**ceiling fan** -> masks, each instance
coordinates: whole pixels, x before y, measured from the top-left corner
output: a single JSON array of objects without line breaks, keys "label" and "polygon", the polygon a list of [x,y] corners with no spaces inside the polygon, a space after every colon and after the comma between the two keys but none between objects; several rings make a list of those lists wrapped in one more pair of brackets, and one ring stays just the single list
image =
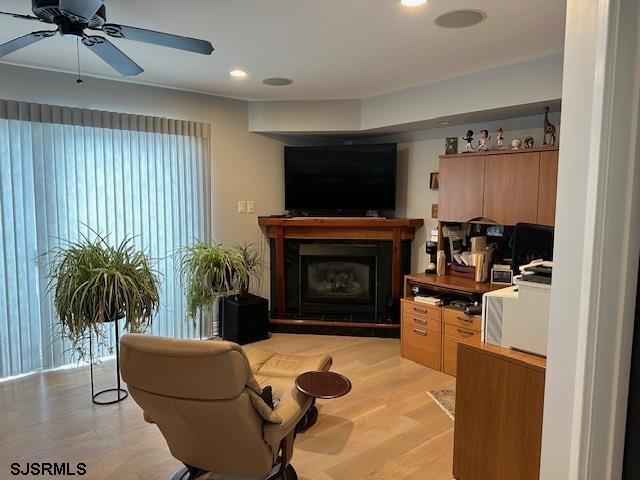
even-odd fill
[{"label": "ceiling fan", "polygon": [[102,0],[32,0],[32,10],[35,16],[4,12],[0,14],[20,19],[31,20],[56,25],[58,29],[36,31],[0,45],[0,58],[22,48],[59,33],[63,37],[79,41],[123,76],[139,75],[144,70],[105,37],[85,33],[85,29],[101,32],[111,37],[120,38],[210,55],[214,49],[210,42],[198,39],[106,22],[106,10]]}]

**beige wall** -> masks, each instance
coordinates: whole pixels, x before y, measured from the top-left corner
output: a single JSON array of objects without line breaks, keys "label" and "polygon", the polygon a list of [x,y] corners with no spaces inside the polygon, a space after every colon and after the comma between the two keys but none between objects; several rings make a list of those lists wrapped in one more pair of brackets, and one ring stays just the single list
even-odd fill
[{"label": "beige wall", "polygon": [[[213,230],[214,238],[220,241],[242,244],[246,241],[264,244],[263,237],[257,223],[257,216],[282,212],[284,207],[283,169],[282,162],[282,142],[248,132],[248,107],[247,102],[187,92],[86,77],[83,85],[77,85],[72,75],[0,64],[0,98],[41,103],[156,116],[205,122],[211,124]],[[256,214],[237,214],[237,200],[255,200]],[[267,270],[259,292],[268,297],[269,287]],[[268,249],[264,256],[268,263]]]},{"label": "beige wall", "polygon": [[[504,128],[505,145],[509,146],[512,139],[519,136],[522,140],[529,135],[533,137],[535,146],[541,145],[543,137],[543,115],[517,118],[501,121],[434,129],[404,135],[367,139],[367,143],[398,142],[398,160],[397,205],[396,215],[400,217],[423,218],[426,227],[418,231],[412,246],[412,272],[424,271],[427,263],[426,259],[425,246],[431,228],[437,226],[437,220],[431,218],[431,205],[438,202],[438,192],[429,189],[429,173],[438,171],[439,155],[443,154],[446,137],[462,136],[469,128],[474,130],[474,147],[477,143],[479,129],[485,128],[490,131],[492,149],[495,149],[495,132],[498,127]],[[560,114],[550,114],[550,121],[557,126],[559,135]],[[465,145],[460,138],[458,147],[461,152]]]}]

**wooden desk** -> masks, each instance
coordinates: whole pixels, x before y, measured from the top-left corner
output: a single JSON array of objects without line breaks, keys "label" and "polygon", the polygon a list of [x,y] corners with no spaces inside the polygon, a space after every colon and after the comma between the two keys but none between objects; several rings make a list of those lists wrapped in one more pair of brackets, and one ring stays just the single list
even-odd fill
[{"label": "wooden desk", "polygon": [[476,294],[481,295],[488,292],[506,287],[508,285],[499,285],[486,282],[476,282],[470,278],[452,275],[417,274],[405,275],[405,287],[404,297],[410,296],[410,284],[417,284],[437,291],[458,293],[465,294]]},{"label": "wooden desk", "polygon": [[537,480],[539,475],[546,362],[544,358],[484,343],[476,344],[466,341],[460,341],[458,350],[453,475],[457,480]]}]

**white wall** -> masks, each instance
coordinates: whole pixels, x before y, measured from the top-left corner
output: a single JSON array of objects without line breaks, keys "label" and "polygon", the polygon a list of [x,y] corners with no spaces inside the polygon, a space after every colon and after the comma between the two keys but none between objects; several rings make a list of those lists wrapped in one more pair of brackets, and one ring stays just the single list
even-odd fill
[{"label": "white wall", "polygon": [[[282,156],[283,143],[248,131],[248,106],[246,102],[188,92],[85,77],[84,84],[76,85],[74,76],[55,72],[0,64],[0,98],[50,104],[147,115],[204,122],[211,124],[213,231],[215,240],[241,244],[245,242],[263,243],[263,237],[257,223],[257,216],[282,212],[284,207],[284,196]],[[237,214],[237,200],[255,200],[256,214]],[[267,271],[259,293],[268,297],[269,283]],[[264,256],[267,263],[269,258],[267,249]]]},{"label": "white wall", "polygon": [[[504,128],[505,145],[509,146],[512,139],[518,137],[523,140],[527,136],[534,137],[534,146],[542,146],[543,136],[543,115],[538,115],[511,119],[498,122],[490,122],[441,128],[401,135],[379,137],[367,139],[365,143],[398,142],[398,151],[397,209],[395,214],[400,217],[423,218],[426,226],[417,232],[416,239],[412,245],[412,264],[411,268],[412,272],[424,271],[427,264],[425,249],[425,244],[430,234],[430,229],[437,226],[437,219],[431,219],[431,205],[438,202],[438,192],[429,189],[429,173],[438,171],[439,155],[444,154],[446,137],[459,137],[459,152],[464,149],[465,143],[460,138],[468,129],[474,130],[474,146],[476,146],[480,128],[489,130],[491,137],[491,148],[495,150],[495,132],[498,127]],[[560,114],[549,114],[550,121],[557,127],[559,136]]]},{"label": "white wall", "polygon": [[[461,115],[493,111],[510,110],[509,116],[530,115],[536,112],[536,105],[552,103],[561,98],[562,76],[562,54],[554,54],[517,63],[460,76],[360,100],[322,101],[250,101],[250,130],[255,132],[278,133],[364,132],[376,129],[396,128],[396,132],[418,123],[422,129],[431,128],[442,118],[451,119]],[[527,112],[515,112],[528,106],[533,107]]]}]

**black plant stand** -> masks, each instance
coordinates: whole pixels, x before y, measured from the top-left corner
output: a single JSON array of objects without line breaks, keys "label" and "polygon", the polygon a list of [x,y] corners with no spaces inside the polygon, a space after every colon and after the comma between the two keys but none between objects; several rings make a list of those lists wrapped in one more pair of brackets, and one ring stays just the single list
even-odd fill
[{"label": "black plant stand", "polygon": [[[128,398],[128,391],[121,387],[121,380],[119,364],[119,320],[117,317],[113,322],[115,325],[116,372],[117,380],[117,387],[106,389],[96,392],[94,390],[93,359],[92,342],[90,338],[90,367],[91,385],[92,403],[100,405],[107,405],[116,403]],[[98,397],[109,392],[117,392],[117,397],[115,400],[103,401],[99,400]]]}]

